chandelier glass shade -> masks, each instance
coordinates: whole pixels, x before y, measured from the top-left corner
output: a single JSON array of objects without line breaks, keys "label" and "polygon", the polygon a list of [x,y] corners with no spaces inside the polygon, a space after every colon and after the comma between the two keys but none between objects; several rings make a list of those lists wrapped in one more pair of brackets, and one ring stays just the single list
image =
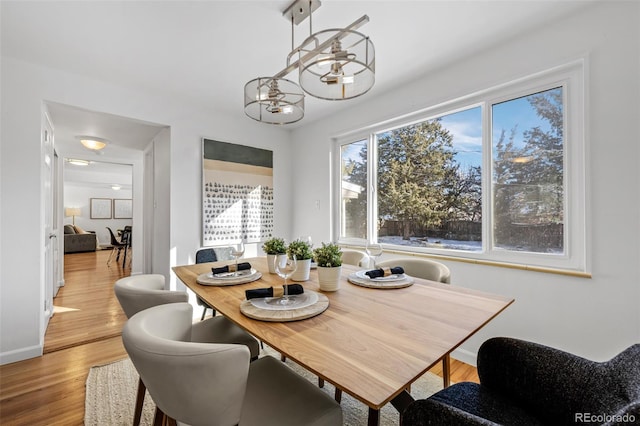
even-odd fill
[{"label": "chandelier glass shade", "polygon": [[372,41],[366,36],[356,31],[344,29],[330,29],[315,33],[306,39],[299,48],[299,81],[302,88],[306,93],[317,98],[328,100],[344,100],[354,98],[364,94],[372,88],[375,82],[375,51]]},{"label": "chandelier glass shade", "polygon": [[270,124],[285,124],[297,122],[304,117],[304,93],[298,84],[284,78],[266,77],[261,77],[250,81],[245,85],[244,92],[244,97],[245,111],[246,115],[255,120]]}]

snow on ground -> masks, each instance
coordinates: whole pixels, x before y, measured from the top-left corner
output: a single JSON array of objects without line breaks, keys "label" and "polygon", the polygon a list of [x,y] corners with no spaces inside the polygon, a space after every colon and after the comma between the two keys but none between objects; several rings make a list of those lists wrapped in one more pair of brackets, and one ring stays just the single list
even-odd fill
[{"label": "snow on ground", "polygon": [[468,241],[450,240],[433,238],[415,237],[411,237],[410,240],[405,240],[400,236],[386,236],[377,238],[381,244],[389,244],[403,246],[430,248],[435,248],[470,251],[482,251],[482,241]]}]

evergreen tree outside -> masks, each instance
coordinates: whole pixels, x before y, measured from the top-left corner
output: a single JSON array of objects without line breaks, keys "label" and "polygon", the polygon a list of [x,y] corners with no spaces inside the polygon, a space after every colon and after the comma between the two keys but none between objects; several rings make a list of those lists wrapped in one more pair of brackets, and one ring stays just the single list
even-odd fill
[{"label": "evergreen tree outside", "polygon": [[440,226],[448,215],[447,208],[450,203],[447,196],[450,181],[455,180],[457,170],[452,149],[452,135],[441,125],[440,120],[436,119],[397,129],[378,135],[378,213],[380,220],[391,219],[401,222],[403,239],[408,241],[413,234],[412,225],[417,224],[425,228]]},{"label": "evergreen tree outside", "polygon": [[519,141],[518,125],[514,124],[508,137],[504,128],[494,143],[494,242],[496,247],[514,250],[537,252],[563,252],[564,187],[563,178],[564,144],[562,88],[555,88],[501,104],[494,105],[494,116],[499,117],[504,107],[508,112],[510,102],[528,102],[535,112],[541,123],[524,130]]}]

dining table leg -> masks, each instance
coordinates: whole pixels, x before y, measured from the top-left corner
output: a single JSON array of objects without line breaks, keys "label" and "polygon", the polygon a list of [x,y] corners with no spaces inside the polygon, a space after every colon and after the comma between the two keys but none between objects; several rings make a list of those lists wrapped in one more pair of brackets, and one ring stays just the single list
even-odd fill
[{"label": "dining table leg", "polygon": [[407,407],[415,400],[406,389],[399,394],[391,400],[391,403],[396,409],[400,414],[400,420],[399,425],[402,426],[402,415]]},{"label": "dining table leg", "polygon": [[380,411],[376,409],[369,407],[368,422],[368,426],[378,426],[380,422]]}]

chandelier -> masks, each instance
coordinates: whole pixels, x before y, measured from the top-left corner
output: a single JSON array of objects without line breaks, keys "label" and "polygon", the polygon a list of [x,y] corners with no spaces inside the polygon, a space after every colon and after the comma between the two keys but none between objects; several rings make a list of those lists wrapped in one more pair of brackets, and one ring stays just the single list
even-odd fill
[{"label": "chandelier", "polygon": [[[312,33],[312,12],[320,6],[320,0],[297,0],[283,12],[283,16],[292,23],[292,49],[287,58],[287,66],[273,77],[262,77],[249,81],[244,87],[244,102],[246,115],[255,120],[271,124],[287,124],[297,122],[304,117],[304,100],[305,94],[324,100],[342,100],[351,99],[362,95],[369,91],[375,82],[375,53],[373,44],[367,36],[356,31],[359,27],[368,22],[369,18],[365,15],[347,27],[340,29],[330,29]],[[293,25],[302,22],[309,17],[309,36],[299,46],[294,48],[293,35]],[[297,69],[299,84],[283,77]],[[294,57],[298,57],[295,62],[291,62]]]}]

